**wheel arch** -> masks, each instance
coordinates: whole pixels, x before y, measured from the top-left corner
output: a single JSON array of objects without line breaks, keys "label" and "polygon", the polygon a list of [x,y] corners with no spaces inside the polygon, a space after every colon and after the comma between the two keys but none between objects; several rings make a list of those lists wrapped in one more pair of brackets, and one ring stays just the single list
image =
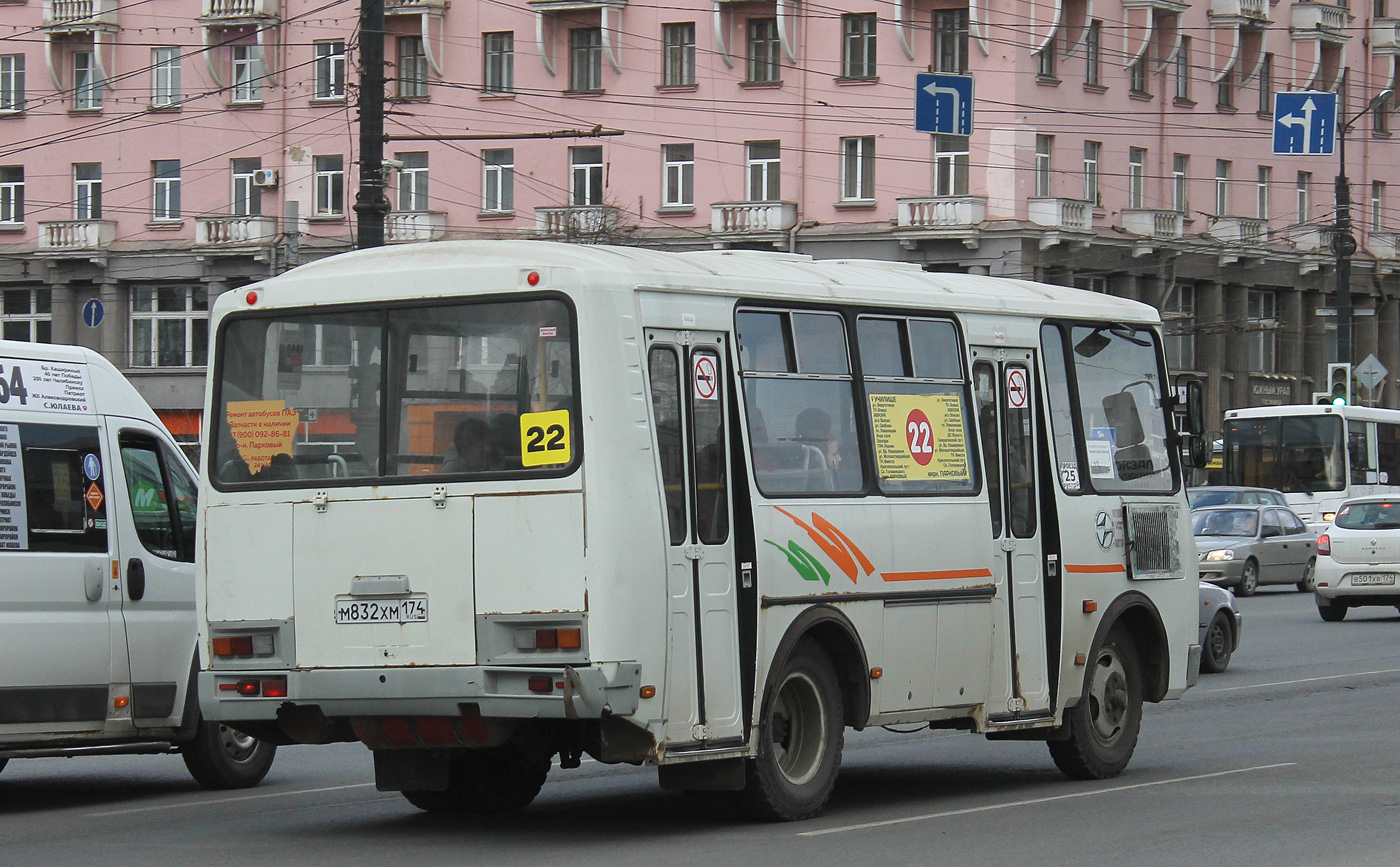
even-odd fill
[{"label": "wheel arch", "polygon": [[[1134,644],[1143,673],[1144,701],[1160,702],[1168,691],[1170,679],[1170,652],[1165,628],[1159,611],[1150,598],[1138,591],[1129,591],[1116,598],[1106,609],[1095,633],[1092,648],[1096,649],[1103,644],[1111,630],[1121,623]],[[1086,666],[1079,694],[1083,696],[1091,670]]]},{"label": "wheel arch", "polygon": [[778,686],[778,674],[798,643],[808,637],[827,653],[836,669],[842,690],[845,708],[845,725],[861,731],[870,715],[871,697],[868,658],[857,630],[843,612],[831,605],[821,604],[805,610],[788,626],[774,653],[763,690],[762,701],[765,706]]}]

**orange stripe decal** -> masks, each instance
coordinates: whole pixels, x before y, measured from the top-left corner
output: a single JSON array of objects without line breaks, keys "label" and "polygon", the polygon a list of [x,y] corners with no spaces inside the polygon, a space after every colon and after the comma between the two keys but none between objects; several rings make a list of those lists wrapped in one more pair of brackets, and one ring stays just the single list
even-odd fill
[{"label": "orange stripe decal", "polygon": [[946,580],[968,578],[992,578],[992,572],[988,569],[964,569],[958,570],[922,571],[912,572],[887,572],[881,573],[883,580],[889,581]]},{"label": "orange stripe decal", "polygon": [[1065,564],[1065,571],[1073,573],[1126,573],[1126,567],[1121,564],[1091,565],[1071,564]]}]

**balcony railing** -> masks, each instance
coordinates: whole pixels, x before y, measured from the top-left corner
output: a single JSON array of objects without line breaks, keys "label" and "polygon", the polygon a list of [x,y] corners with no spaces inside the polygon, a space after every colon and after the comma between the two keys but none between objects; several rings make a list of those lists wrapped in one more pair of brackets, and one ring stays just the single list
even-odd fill
[{"label": "balcony railing", "polygon": [[757,234],[785,232],[797,224],[797,204],[790,202],[734,202],[730,203],[712,203],[711,208],[711,230],[718,234]]},{"label": "balcony railing", "polygon": [[1301,0],[1292,5],[1292,31],[1295,36],[1315,33],[1332,42],[1345,42],[1350,38],[1347,29],[1349,14],[1345,7],[1306,2]]},{"label": "balcony railing", "polygon": [[1206,232],[1208,236],[1221,241],[1240,244],[1257,245],[1263,244],[1267,237],[1267,221],[1262,219],[1228,216],[1212,218]]},{"label": "balcony railing", "polygon": [[445,212],[429,211],[399,211],[389,213],[386,225],[385,241],[389,243],[406,243],[439,240],[444,236],[447,216]]},{"label": "balcony railing", "polygon": [[1371,45],[1373,52],[1378,55],[1387,55],[1391,56],[1400,55],[1400,19],[1390,18],[1377,18],[1372,21],[1371,36]]},{"label": "balcony railing", "polygon": [[1366,246],[1373,256],[1382,260],[1400,260],[1400,233],[1389,231],[1374,231],[1369,233]]},{"label": "balcony railing", "polygon": [[1294,226],[1289,231],[1289,238],[1298,251],[1308,253],[1330,252],[1330,230],[1319,226],[1307,225]]},{"label": "balcony railing", "polygon": [[116,235],[116,221],[100,220],[66,220],[64,221],[43,221],[39,223],[40,230],[39,249],[50,251],[70,251],[104,249],[110,246]]},{"label": "balcony railing", "polygon": [[256,19],[261,18],[276,18],[279,14],[279,0],[203,0],[201,17],[205,19],[224,20]]},{"label": "balcony railing", "polygon": [[448,5],[447,0],[385,0],[385,15],[394,15],[417,14],[425,12],[443,12]]},{"label": "balcony railing", "polygon": [[1122,225],[1125,230],[1134,234],[1159,239],[1179,239],[1183,236],[1184,214],[1174,210],[1138,209],[1124,209],[1122,213]]},{"label": "balcony railing", "polygon": [[1092,225],[1092,215],[1090,202],[1083,200],[1052,198],[1030,198],[1028,202],[1028,218],[1039,225],[1075,231],[1089,231]]},{"label": "balcony railing", "polygon": [[86,28],[115,27],[117,23],[118,0],[45,0],[43,8],[43,26],[50,28]]},{"label": "balcony railing", "polygon": [[616,231],[619,224],[619,212],[615,207],[604,205],[592,206],[580,206],[536,208],[536,231],[545,237],[584,240],[602,240]]},{"label": "balcony railing", "polygon": [[896,200],[898,210],[897,225],[901,228],[935,229],[940,228],[965,228],[978,225],[985,220],[987,201],[985,197],[959,196],[940,197],[901,198]]},{"label": "balcony railing", "polygon": [[1252,22],[1268,23],[1269,0],[1210,0],[1209,13],[1212,18],[1221,19],[1246,20]]},{"label": "balcony railing", "polygon": [[265,246],[277,237],[277,218],[266,216],[218,216],[216,217],[196,217],[196,246]]}]

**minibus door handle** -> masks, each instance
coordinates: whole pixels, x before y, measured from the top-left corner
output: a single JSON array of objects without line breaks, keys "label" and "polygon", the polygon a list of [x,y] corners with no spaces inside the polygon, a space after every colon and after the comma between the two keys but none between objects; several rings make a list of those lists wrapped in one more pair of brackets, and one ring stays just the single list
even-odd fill
[{"label": "minibus door handle", "polygon": [[127,576],[127,587],[128,597],[133,601],[138,601],[143,598],[146,586],[146,579],[143,561],[139,558],[132,558],[128,561]]}]

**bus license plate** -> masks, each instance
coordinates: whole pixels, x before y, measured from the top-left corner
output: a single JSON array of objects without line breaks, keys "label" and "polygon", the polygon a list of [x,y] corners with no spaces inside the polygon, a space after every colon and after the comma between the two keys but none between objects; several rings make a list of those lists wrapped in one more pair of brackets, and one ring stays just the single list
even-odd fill
[{"label": "bus license plate", "polygon": [[335,600],[335,616],[337,624],[426,622],[428,618],[427,598],[416,598],[381,600]]},{"label": "bus license plate", "polygon": [[1382,585],[1394,585],[1396,580],[1396,573],[1386,572],[1375,572],[1371,573],[1356,573],[1352,575],[1350,581],[1353,586]]}]

